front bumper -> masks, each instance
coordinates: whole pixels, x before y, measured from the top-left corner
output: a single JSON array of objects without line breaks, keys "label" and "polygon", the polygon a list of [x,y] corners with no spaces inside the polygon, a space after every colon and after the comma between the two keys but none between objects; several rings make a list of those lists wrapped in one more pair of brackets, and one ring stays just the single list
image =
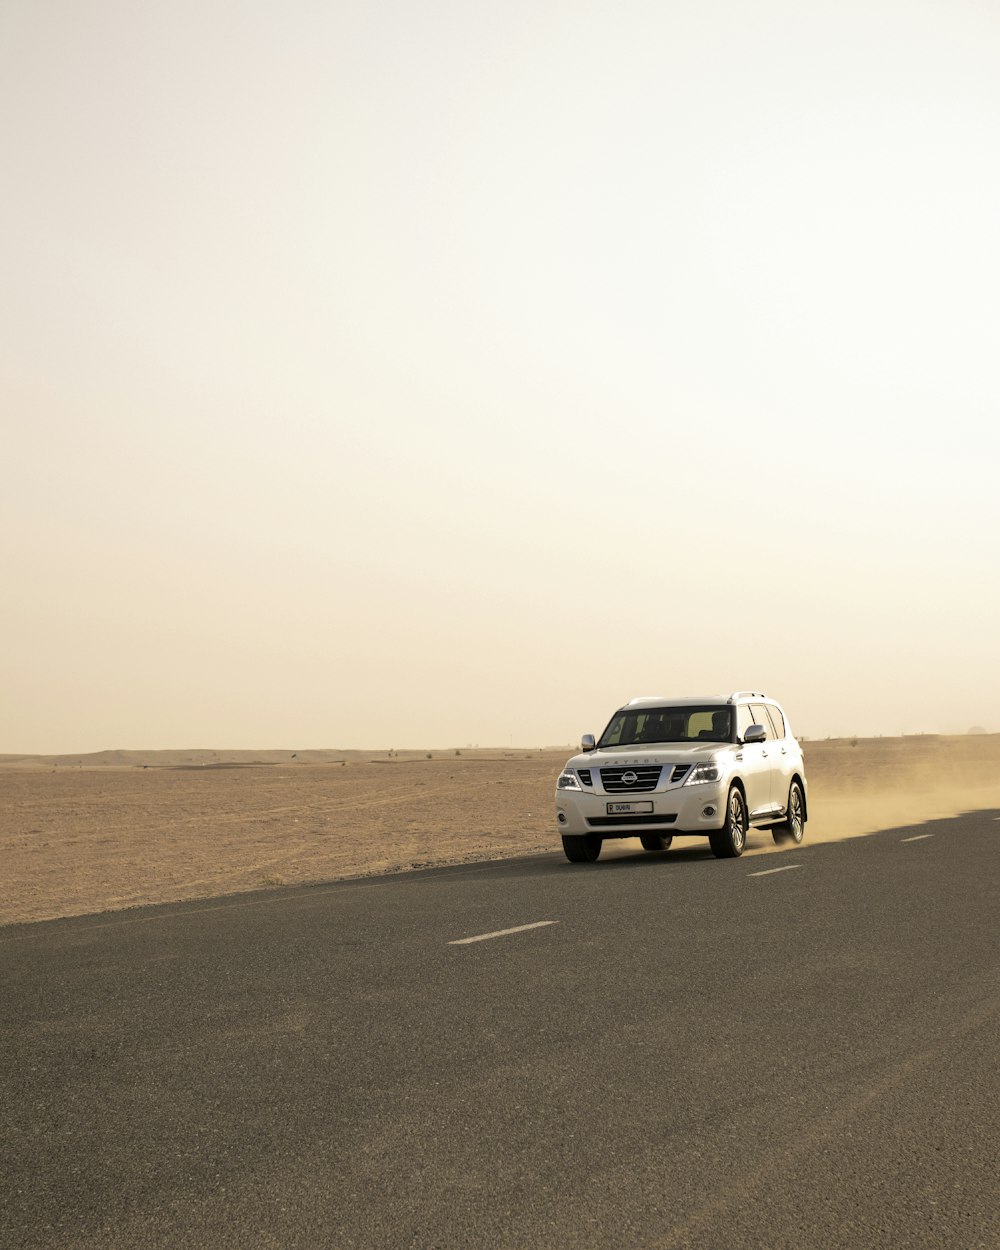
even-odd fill
[{"label": "front bumper", "polygon": [[[664,834],[706,834],[723,826],[725,818],[725,792],[722,783],[707,783],[691,786],[680,785],[664,791],[641,793],[630,796],[561,789],[556,790],[556,821],[559,832],[564,835],[595,834],[605,838],[630,837],[652,832]],[[620,816],[608,814],[608,805],[633,796],[636,802],[652,803],[651,813]]]}]

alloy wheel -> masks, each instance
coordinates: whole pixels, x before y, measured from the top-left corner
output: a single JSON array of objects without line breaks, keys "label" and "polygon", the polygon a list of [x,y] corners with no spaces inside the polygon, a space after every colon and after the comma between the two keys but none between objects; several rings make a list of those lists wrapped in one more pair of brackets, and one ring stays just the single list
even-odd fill
[{"label": "alloy wheel", "polygon": [[731,793],[729,805],[729,822],[731,839],[734,847],[737,851],[741,849],[745,841],[744,812],[742,797],[739,791],[735,789]]}]

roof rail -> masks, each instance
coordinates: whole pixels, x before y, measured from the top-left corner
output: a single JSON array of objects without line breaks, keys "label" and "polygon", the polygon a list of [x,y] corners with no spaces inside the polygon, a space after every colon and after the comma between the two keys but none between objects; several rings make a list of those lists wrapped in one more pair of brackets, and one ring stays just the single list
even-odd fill
[{"label": "roof rail", "polygon": [[743,697],[768,698],[768,696],[762,692],[749,690],[742,690],[740,691],[734,691],[730,696],[728,702],[733,703],[738,698]]}]

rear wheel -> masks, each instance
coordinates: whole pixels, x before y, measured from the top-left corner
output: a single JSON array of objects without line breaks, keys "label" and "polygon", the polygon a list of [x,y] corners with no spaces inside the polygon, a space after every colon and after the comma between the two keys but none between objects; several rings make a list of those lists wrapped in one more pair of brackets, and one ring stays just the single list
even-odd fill
[{"label": "rear wheel", "polygon": [[787,844],[799,844],[803,841],[805,818],[805,808],[804,799],[801,787],[797,781],[793,781],[790,787],[787,806],[786,820],[780,825],[776,826],[772,829],[772,835],[775,842],[780,845]]},{"label": "rear wheel", "polygon": [[673,839],[671,835],[644,834],[640,836],[641,844],[646,851],[661,851],[669,849]]},{"label": "rear wheel", "polygon": [[721,830],[711,832],[709,836],[711,848],[716,857],[725,858],[741,856],[745,848],[748,823],[745,803],[742,792],[738,786],[733,785],[730,789],[727,801],[725,824]]},{"label": "rear wheel", "polygon": [[563,848],[568,860],[575,863],[586,862],[595,862],[599,857],[602,847],[602,839],[599,835],[590,834],[586,835],[566,835],[562,837]]}]

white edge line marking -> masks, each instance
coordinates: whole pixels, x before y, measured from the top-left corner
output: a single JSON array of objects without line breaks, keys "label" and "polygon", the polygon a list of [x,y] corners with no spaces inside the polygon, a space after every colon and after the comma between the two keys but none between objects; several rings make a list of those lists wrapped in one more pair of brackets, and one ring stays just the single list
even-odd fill
[{"label": "white edge line marking", "polygon": [[792,864],[768,870],[748,874],[749,877],[760,877],[794,869],[802,867],[802,864]]},{"label": "white edge line marking", "polygon": [[923,834],[901,839],[902,843],[913,842],[930,838],[934,836],[933,834]]},{"label": "white edge line marking", "polygon": [[502,930],[451,941],[449,945],[459,945],[473,943],[509,935],[558,923],[557,921],[545,920]]}]

